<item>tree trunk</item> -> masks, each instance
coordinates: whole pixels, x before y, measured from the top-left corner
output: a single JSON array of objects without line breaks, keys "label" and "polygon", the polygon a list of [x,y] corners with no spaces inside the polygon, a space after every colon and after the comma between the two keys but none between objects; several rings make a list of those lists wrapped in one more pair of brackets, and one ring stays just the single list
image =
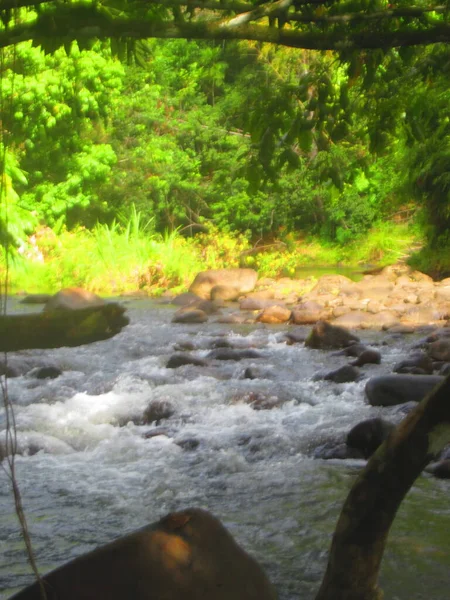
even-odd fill
[{"label": "tree trunk", "polygon": [[330,551],[328,566],[316,600],[380,600],[383,596],[378,584],[379,569],[389,530],[400,504],[415,480],[429,461],[450,442],[450,374],[405,418],[373,456],[354,484],[346,500],[337,524]]},{"label": "tree trunk", "polygon": [[129,319],[124,314],[125,308],[116,303],[109,303],[102,306],[73,310],[59,310],[37,313],[18,315],[6,315],[0,316],[0,352],[7,352],[28,349],[35,349],[54,348],[66,346],[72,347],[107,339],[112,337],[121,331],[121,329],[129,323]]}]

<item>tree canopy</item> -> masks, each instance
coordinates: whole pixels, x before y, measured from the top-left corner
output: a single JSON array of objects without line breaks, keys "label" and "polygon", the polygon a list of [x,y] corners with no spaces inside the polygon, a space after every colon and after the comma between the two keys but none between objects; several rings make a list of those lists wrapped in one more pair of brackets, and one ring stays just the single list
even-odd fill
[{"label": "tree canopy", "polygon": [[[211,40],[243,39],[274,43],[303,49],[348,51],[359,49],[385,49],[450,41],[449,1],[433,2],[429,0],[418,0],[413,4],[408,0],[400,0],[391,3],[385,0],[280,0],[265,2],[258,0],[73,0],[66,2],[55,0],[2,0],[0,14],[3,25],[0,35],[0,47],[31,39],[51,49],[75,40],[98,38],[137,40],[152,38],[181,38]],[[19,21],[11,19],[15,9],[26,9],[26,16]]]}]

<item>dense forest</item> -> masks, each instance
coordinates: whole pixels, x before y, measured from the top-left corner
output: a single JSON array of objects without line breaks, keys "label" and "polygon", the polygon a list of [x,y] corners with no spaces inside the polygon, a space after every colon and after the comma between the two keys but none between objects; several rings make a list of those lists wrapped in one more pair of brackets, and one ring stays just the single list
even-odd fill
[{"label": "dense forest", "polygon": [[[252,265],[269,276],[292,275],[304,263],[378,266],[410,255],[414,265],[436,276],[448,275],[450,160],[448,103],[449,45],[441,44],[343,51],[304,49],[250,40],[219,40],[153,39],[130,43],[120,40],[58,38],[3,46],[1,56],[2,156],[4,167],[1,237],[7,250],[13,288],[53,289],[66,284],[79,284],[105,291],[145,288],[156,294],[167,286],[182,286],[200,266]],[[349,12],[352,2],[313,2],[316,18],[338,18],[338,6]],[[439,8],[422,12],[419,22],[438,26],[448,16]],[[368,12],[385,8],[386,2],[366,2]],[[4,34],[10,30],[4,13]]]}]

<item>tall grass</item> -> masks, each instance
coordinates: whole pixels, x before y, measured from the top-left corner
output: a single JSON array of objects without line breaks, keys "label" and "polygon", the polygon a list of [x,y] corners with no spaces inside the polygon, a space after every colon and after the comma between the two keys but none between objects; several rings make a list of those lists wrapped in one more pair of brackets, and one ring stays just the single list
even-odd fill
[{"label": "tall grass", "polygon": [[[251,246],[243,236],[221,234],[215,230],[190,239],[183,238],[178,232],[159,234],[155,232],[153,221],[143,222],[140,214],[134,208],[126,218],[119,218],[110,225],[99,224],[91,231],[81,228],[74,231],[62,231],[57,235],[48,228],[38,232],[24,254],[13,257],[10,269],[11,290],[16,292],[22,290],[29,292],[54,292],[66,286],[81,286],[108,296],[143,290],[155,297],[170,287],[174,291],[185,291],[198,271],[210,268],[239,267],[241,254]],[[416,232],[407,226],[384,222],[364,236],[344,246],[325,244],[316,239],[291,240],[284,250],[248,255],[246,265],[256,268],[261,276],[277,277],[284,276],[295,277],[298,267],[330,266],[334,265],[356,267],[363,265],[382,266],[405,259],[418,239]]]}]

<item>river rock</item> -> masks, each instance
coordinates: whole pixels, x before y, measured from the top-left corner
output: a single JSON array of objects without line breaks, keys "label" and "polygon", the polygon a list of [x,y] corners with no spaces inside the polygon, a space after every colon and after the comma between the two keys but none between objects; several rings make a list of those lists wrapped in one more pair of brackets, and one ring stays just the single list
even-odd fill
[{"label": "river rock", "polygon": [[203,323],[208,320],[208,316],[203,310],[197,309],[191,309],[187,308],[176,312],[172,320],[173,323]]},{"label": "river rock", "polygon": [[332,381],[336,383],[343,383],[357,381],[361,376],[361,372],[357,367],[350,365],[345,365],[327,373],[323,376],[323,380]]},{"label": "river rock", "polygon": [[222,302],[230,301],[234,301],[238,299],[242,292],[237,288],[232,286],[222,285],[215,285],[211,290],[211,301],[224,301]]},{"label": "river rock", "polygon": [[291,317],[291,310],[286,307],[274,305],[264,309],[257,317],[255,321],[268,324],[278,324],[285,323],[289,321]]},{"label": "river rock", "polygon": [[407,358],[394,365],[393,372],[396,373],[401,373],[420,374],[424,375],[433,373],[433,361],[425,353],[421,352],[416,352]]},{"label": "river rock", "polygon": [[262,355],[256,351],[251,349],[243,349],[223,348],[215,349],[208,353],[207,358],[217,360],[223,360],[238,361],[244,359],[253,359],[262,358]]},{"label": "river rock", "polygon": [[[57,569],[44,578],[48,600],[89,600],[142,600],[157,599],[176,600],[276,600],[276,594],[262,568],[235,541],[219,520],[206,511],[199,509],[188,509],[181,512],[170,514],[155,523],[81,556]],[[39,585],[35,583],[14,596],[11,600],[41,600]]]},{"label": "river rock", "polygon": [[292,319],[295,324],[302,325],[313,324],[326,318],[329,313],[322,304],[311,300],[299,304],[292,309]]},{"label": "river rock", "polygon": [[52,294],[29,294],[20,300],[20,303],[25,304],[30,304],[34,305],[39,304],[45,304],[52,298]]},{"label": "river rock", "polygon": [[395,425],[381,418],[376,417],[362,421],[352,428],[347,435],[346,442],[347,446],[359,450],[366,459],[370,457],[395,428]]},{"label": "river rock", "polygon": [[325,294],[331,294],[335,296],[340,292],[342,288],[350,289],[354,287],[354,282],[349,278],[345,276],[341,275],[324,275],[319,279],[317,283],[312,289],[308,295],[315,296],[321,296]]},{"label": "river rock", "polygon": [[91,307],[103,306],[105,304],[105,300],[93,293],[84,289],[76,287],[72,287],[70,288],[64,288],[50,298],[46,303],[43,310],[45,311],[56,310],[73,310]]},{"label": "river rock", "polygon": [[447,362],[450,362],[450,338],[443,337],[431,343],[428,348],[428,352],[430,357],[435,360]]},{"label": "river rock", "polygon": [[171,300],[172,304],[183,307],[183,306],[187,306],[197,301],[203,300],[197,295],[193,293],[189,292],[185,292],[178,295]]},{"label": "river rock", "polygon": [[175,412],[173,405],[169,402],[165,400],[153,400],[146,409],[143,414],[142,421],[143,425],[150,424],[154,423],[159,424],[161,420],[167,419],[171,417]]},{"label": "river rock", "polygon": [[313,454],[313,458],[326,460],[337,459],[359,459],[364,458],[363,454],[357,449],[349,447],[346,443],[327,442],[314,449]]},{"label": "river rock", "polygon": [[443,479],[450,479],[450,459],[446,459],[432,464],[428,466],[426,470],[434,475],[435,477]]},{"label": "river rock", "polygon": [[329,323],[325,321],[319,321],[312,329],[309,335],[305,341],[305,346],[316,349],[335,349],[345,347],[355,342],[359,342],[359,338],[346,329]]},{"label": "river rock", "polygon": [[381,360],[381,356],[380,352],[374,349],[370,348],[366,348],[357,356],[356,360],[351,362],[350,365],[357,367],[363,366],[367,364],[380,364]]},{"label": "river rock", "polygon": [[209,270],[198,273],[190,287],[189,291],[196,294],[202,298],[207,299],[211,299],[211,290],[217,285],[235,288],[241,294],[251,292],[255,287],[258,276],[255,270],[247,268],[236,268],[232,269]]},{"label": "river rock", "polygon": [[365,387],[365,392],[369,402],[373,406],[392,406],[412,401],[419,402],[439,383],[445,378],[432,375],[385,375],[370,378]]},{"label": "river rock", "polygon": [[37,379],[55,379],[61,375],[62,371],[58,367],[52,366],[45,366],[43,367],[37,367],[28,372],[27,376],[36,378]]},{"label": "river rock", "polygon": [[282,341],[285,341],[287,345],[292,345],[298,343],[304,343],[307,337],[307,335],[302,331],[292,331],[292,330],[285,333],[284,338]]},{"label": "river rock", "polygon": [[178,353],[180,354],[175,354],[170,357],[165,367],[173,369],[178,368],[185,365],[191,365],[198,366],[202,367],[207,365],[206,361],[188,354]]},{"label": "river rock", "polygon": [[271,299],[253,298],[245,298],[239,303],[240,310],[245,311],[258,311],[275,306],[280,306],[285,307],[285,303],[282,301],[278,301]]}]

